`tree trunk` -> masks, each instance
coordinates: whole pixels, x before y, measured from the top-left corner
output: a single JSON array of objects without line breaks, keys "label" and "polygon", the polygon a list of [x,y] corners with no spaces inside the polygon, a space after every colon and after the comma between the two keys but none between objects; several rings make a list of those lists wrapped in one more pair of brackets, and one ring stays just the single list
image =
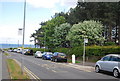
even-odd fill
[{"label": "tree trunk", "polygon": [[108,33],[108,42],[111,42],[112,40],[112,32],[111,34],[112,30],[112,26],[110,25],[109,24]]},{"label": "tree trunk", "polygon": [[120,46],[120,26],[119,24],[118,31],[118,43]]},{"label": "tree trunk", "polygon": [[119,0],[118,7],[119,5],[118,10],[118,43],[120,46],[120,2]]}]

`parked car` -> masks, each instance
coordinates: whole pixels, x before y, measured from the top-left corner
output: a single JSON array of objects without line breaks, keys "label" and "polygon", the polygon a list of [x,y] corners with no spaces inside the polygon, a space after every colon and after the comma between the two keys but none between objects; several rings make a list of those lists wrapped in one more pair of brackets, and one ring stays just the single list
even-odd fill
[{"label": "parked car", "polygon": [[8,52],[12,52],[12,50],[8,50]]},{"label": "parked car", "polygon": [[22,52],[22,48],[18,48],[17,51],[17,53],[21,53]]},{"label": "parked car", "polygon": [[14,49],[13,52],[17,52],[18,49]]},{"label": "parked car", "polygon": [[22,49],[20,53],[23,54],[24,54],[29,50],[27,49]]},{"label": "parked car", "polygon": [[101,72],[101,70],[105,71],[112,72],[114,77],[119,77],[120,75],[120,55],[114,54],[111,54],[104,56],[101,60],[97,61],[95,65],[95,72],[98,72],[96,73]]},{"label": "parked car", "polygon": [[42,56],[42,59],[45,60],[51,60],[51,58],[53,55],[53,53],[51,52],[44,52]]},{"label": "parked car", "polygon": [[35,55],[34,53],[35,58],[40,57],[38,58],[42,58],[42,54],[43,55],[41,51],[36,51]]},{"label": "parked car", "polygon": [[66,54],[58,52],[56,52],[53,54],[53,58],[52,56],[51,61],[58,62],[58,61],[62,61],[67,62],[67,58]]},{"label": "parked car", "polygon": [[29,49],[27,49],[23,52],[25,52],[24,55],[33,55],[33,50]]}]

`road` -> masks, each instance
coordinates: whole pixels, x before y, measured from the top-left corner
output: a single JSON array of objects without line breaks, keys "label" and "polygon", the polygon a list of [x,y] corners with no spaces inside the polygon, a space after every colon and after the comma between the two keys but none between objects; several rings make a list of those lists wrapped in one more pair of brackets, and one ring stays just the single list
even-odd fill
[{"label": "road", "polygon": [[0,50],[0,80],[2,80],[2,52]]},{"label": "road", "polygon": [[91,72],[82,71],[78,69],[73,68],[65,65],[67,65],[67,63],[65,64],[52,62],[48,60],[43,60],[39,58],[35,58],[32,56],[28,56],[20,54],[9,52],[12,55],[9,58],[15,59],[20,62],[21,62],[21,59],[23,64],[26,67],[33,73],[42,80],[43,79],[88,79],[86,80],[93,79],[97,79],[95,80],[102,79],[111,79],[111,81],[113,81],[116,79],[113,76],[99,73]]}]

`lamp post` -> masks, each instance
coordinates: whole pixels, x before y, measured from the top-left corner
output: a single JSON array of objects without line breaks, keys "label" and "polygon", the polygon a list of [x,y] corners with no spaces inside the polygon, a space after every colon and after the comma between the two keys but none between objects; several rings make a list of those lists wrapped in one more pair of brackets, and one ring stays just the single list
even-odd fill
[{"label": "lamp post", "polygon": [[83,65],[85,65],[85,44],[88,43],[88,39],[84,38],[84,44],[83,55]]},{"label": "lamp post", "polygon": [[[24,11],[23,24],[23,35],[22,48],[22,54],[24,49],[24,44],[25,32],[25,25],[26,13],[26,0],[24,0]],[[23,74],[23,57],[21,57],[21,74]]]}]

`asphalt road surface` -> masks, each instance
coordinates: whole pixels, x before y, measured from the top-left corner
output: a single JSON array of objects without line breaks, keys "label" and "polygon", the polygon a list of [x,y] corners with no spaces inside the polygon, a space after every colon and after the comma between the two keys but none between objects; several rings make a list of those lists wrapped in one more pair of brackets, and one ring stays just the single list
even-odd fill
[{"label": "asphalt road surface", "polygon": [[2,80],[2,52],[0,50],[0,80]]},{"label": "asphalt road surface", "polygon": [[[66,62],[66,65],[63,65],[62,63],[58,63],[52,62],[48,60],[43,60],[39,58],[34,58],[34,56],[29,56],[15,53],[9,52],[12,55],[9,58],[15,59],[19,61],[20,63],[22,60],[22,64],[26,67],[33,73],[38,77],[41,79],[85,79],[87,80],[92,79],[96,79],[98,81],[100,79],[112,79],[110,80],[113,81],[117,78],[114,78],[112,75],[100,73],[90,72],[82,71],[78,69],[73,68],[68,66],[66,66],[67,64]],[[107,80],[109,81],[111,81],[109,80]]]}]

